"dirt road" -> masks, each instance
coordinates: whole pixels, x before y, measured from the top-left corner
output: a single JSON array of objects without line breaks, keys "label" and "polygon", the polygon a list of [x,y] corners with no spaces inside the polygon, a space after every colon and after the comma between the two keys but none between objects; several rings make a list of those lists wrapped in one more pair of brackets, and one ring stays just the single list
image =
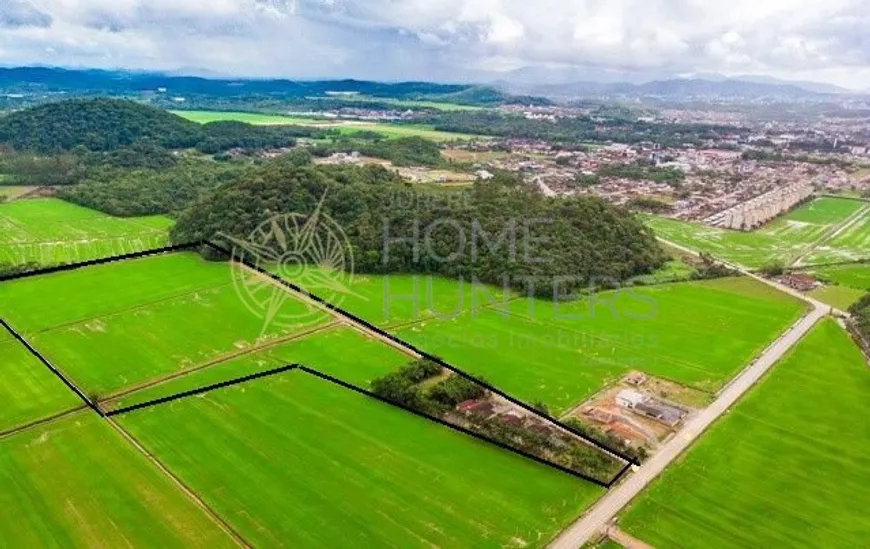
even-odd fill
[{"label": "dirt road", "polygon": [[549,546],[553,549],[577,549],[603,529],[611,519],[656,478],[667,466],[681,455],[712,423],[722,415],[744,394],[812,328],[828,311],[829,307],[816,307],[766,349],[759,358],[730,383],[715,401],[686,424],[675,437],[661,447],[659,451],[618,486],[612,489],[583,516],[563,533]]}]

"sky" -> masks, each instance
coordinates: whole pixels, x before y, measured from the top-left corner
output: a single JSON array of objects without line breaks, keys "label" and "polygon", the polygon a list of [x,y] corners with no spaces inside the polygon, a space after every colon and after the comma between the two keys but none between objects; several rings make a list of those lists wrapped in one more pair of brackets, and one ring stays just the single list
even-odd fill
[{"label": "sky", "polygon": [[825,82],[862,90],[870,89],[870,9],[865,0],[515,0],[0,0],[0,66],[40,65],[206,72],[228,76],[269,76],[297,78],[331,78],[348,77],[387,80],[488,81],[530,66],[535,78],[553,74],[619,79],[625,74],[640,74],[647,78],[705,73],[766,75],[786,79]]}]

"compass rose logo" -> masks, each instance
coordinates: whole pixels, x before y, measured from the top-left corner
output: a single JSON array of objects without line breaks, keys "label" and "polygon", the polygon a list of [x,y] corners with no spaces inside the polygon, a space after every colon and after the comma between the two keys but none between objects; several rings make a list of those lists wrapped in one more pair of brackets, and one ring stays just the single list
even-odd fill
[{"label": "compass rose logo", "polygon": [[[243,259],[294,284],[338,307],[346,296],[352,293],[349,289],[353,282],[354,263],[351,245],[341,226],[322,211],[323,200],[312,214],[291,213],[274,215],[261,224],[244,240],[221,235],[232,244],[232,258]],[[232,278],[236,291],[247,308],[264,321],[263,333],[270,327],[289,328],[296,326],[320,311],[312,304],[306,303],[307,307],[298,306],[287,289],[268,277],[245,266],[241,262],[232,261]]]}]

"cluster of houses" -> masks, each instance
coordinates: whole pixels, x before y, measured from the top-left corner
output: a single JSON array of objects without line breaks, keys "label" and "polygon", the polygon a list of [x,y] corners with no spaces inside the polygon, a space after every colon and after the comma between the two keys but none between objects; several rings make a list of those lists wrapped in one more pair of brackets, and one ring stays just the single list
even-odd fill
[{"label": "cluster of houses", "polygon": [[460,403],[456,409],[460,414],[470,417],[474,416],[486,420],[495,420],[507,426],[522,428],[547,436],[554,435],[558,432],[556,428],[546,423],[538,416],[527,412],[507,402],[501,402],[488,398],[476,400],[471,400]]}]

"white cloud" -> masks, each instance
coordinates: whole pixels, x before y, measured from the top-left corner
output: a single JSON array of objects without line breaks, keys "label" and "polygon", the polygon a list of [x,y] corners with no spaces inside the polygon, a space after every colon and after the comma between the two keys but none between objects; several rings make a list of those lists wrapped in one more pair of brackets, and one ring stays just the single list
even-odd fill
[{"label": "white cloud", "polygon": [[0,0],[0,64],[46,63],[151,68],[197,67],[225,73],[305,77],[348,76],[395,79],[414,78],[462,79],[469,75],[512,67],[554,65],[625,69],[666,74],[701,72],[759,72],[804,78],[807,74],[838,83],[870,88],[865,78],[870,67],[870,19],[865,0],[731,0],[717,3],[704,0],[313,0]]}]

